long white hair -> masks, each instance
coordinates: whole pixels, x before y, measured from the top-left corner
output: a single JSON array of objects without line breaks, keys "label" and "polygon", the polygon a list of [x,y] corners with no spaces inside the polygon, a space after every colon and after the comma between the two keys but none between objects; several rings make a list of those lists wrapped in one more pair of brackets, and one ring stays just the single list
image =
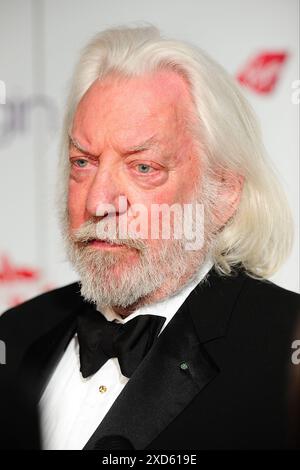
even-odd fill
[{"label": "long white hair", "polygon": [[183,42],[163,38],[158,29],[152,26],[141,27],[119,27],[106,30],[95,36],[83,51],[75,70],[67,104],[63,132],[58,194],[60,206],[66,207],[66,180],[68,176],[68,135],[77,105],[84,94],[96,79],[103,79],[111,74],[128,77],[141,75],[163,69],[171,69],[182,75],[188,83],[191,95],[194,102],[198,125],[196,132],[197,139],[210,169],[218,166],[236,172],[245,178],[239,207],[234,215],[217,235],[211,248],[211,256],[217,270],[223,274],[230,274],[235,266],[242,265],[251,276],[265,278],[271,276],[280,266],[290,251],[293,231],[291,215],[287,201],[263,146],[260,128],[249,104],[234,81],[224,69],[198,48]]}]

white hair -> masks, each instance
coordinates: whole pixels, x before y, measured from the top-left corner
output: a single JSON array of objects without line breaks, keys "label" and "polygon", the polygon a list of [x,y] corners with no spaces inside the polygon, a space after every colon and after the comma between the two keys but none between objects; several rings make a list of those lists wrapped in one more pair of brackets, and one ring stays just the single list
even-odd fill
[{"label": "white hair", "polygon": [[[230,274],[234,267],[240,265],[252,276],[265,278],[271,276],[282,264],[290,250],[292,242],[292,219],[287,201],[263,146],[260,128],[251,107],[229,74],[200,49],[184,42],[163,38],[158,30],[152,26],[143,27],[121,27],[109,29],[98,34],[85,48],[76,67],[67,105],[63,134],[63,145],[60,171],[66,176],[68,171],[67,166],[68,133],[79,101],[96,79],[103,79],[111,74],[129,77],[142,75],[164,69],[171,69],[182,75],[188,83],[198,122],[197,137],[210,168],[221,167],[237,173],[245,178],[240,203],[234,215],[218,233],[211,248],[211,256],[217,270],[223,274]],[[65,183],[59,196],[61,206],[63,202],[61,197],[66,194]]]}]

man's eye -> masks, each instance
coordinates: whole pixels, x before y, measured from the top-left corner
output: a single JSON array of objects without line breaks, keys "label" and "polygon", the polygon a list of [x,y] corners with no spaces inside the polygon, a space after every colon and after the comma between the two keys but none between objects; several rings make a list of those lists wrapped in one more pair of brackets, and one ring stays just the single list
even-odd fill
[{"label": "man's eye", "polygon": [[143,173],[145,174],[150,172],[151,168],[151,166],[146,164],[139,164],[137,165],[139,173]]},{"label": "man's eye", "polygon": [[87,163],[88,163],[87,160],[81,159],[77,159],[74,161],[74,165],[80,168],[82,168],[86,167]]}]

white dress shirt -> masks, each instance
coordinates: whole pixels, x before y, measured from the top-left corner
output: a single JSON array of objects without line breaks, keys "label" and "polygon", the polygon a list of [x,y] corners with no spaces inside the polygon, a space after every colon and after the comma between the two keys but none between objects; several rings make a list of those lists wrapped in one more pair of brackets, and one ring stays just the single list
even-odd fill
[{"label": "white dress shirt", "polygon": [[[40,401],[41,425],[43,448],[50,450],[79,450],[83,448],[99,425],[125,386],[129,379],[122,375],[117,358],[111,358],[93,375],[85,379],[81,375],[80,371],[79,348],[77,334],[71,340],[65,352],[54,371]],[[109,322],[115,319],[124,324],[138,315],[158,315],[167,318],[160,332],[161,333],[195,287],[205,276],[212,267],[212,262],[206,262],[190,282],[174,295],[166,299],[138,309],[124,319],[117,316],[113,311],[100,309]]]}]

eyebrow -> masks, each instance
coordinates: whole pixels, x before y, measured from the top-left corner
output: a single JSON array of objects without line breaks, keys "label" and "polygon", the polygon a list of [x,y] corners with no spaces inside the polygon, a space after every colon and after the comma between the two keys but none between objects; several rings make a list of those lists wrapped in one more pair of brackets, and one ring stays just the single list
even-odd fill
[{"label": "eyebrow", "polygon": [[71,134],[68,134],[70,143],[78,150],[83,153],[91,153],[86,149],[74,138],[73,138]]},{"label": "eyebrow", "polygon": [[139,144],[135,146],[128,148],[125,153],[128,154],[140,152],[147,150],[154,146],[157,142],[156,135],[154,135],[142,143]]},{"label": "eyebrow", "polygon": [[[130,147],[123,153],[127,155],[131,154],[141,152],[149,149],[156,144],[157,144],[156,135],[154,135],[150,137],[150,138],[143,142],[135,146]],[[78,150],[83,153],[86,153],[91,154],[88,150],[81,145],[71,134],[68,134],[70,143]]]}]

